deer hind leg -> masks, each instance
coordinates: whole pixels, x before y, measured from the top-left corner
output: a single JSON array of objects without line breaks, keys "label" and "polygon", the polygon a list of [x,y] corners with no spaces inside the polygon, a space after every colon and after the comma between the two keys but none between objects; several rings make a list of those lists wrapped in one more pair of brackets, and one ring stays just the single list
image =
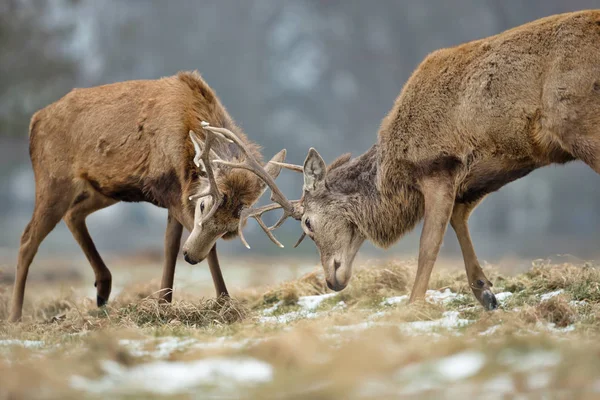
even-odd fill
[{"label": "deer hind leg", "polygon": [[96,291],[97,291],[97,303],[98,307],[105,305],[109,298],[111,290],[112,278],[110,271],[106,266],[98,252],[93,242],[86,225],[85,220],[88,215],[96,211],[116,203],[116,201],[102,195],[90,188],[84,188],[77,196],[64,218],[66,224],[94,270]]},{"label": "deer hind leg", "polygon": [[174,277],[177,257],[179,251],[183,227],[181,223],[169,212],[165,237],[165,264],[163,270],[161,289],[159,298],[163,301],[170,303],[172,300]]},{"label": "deer hind leg", "polygon": [[425,296],[432,270],[438,255],[449,220],[453,209],[455,194],[455,190],[453,179],[445,178],[429,178],[422,183],[422,190],[425,202],[425,206],[424,223],[420,241],[417,272],[409,302],[424,298]]},{"label": "deer hind leg", "polygon": [[471,239],[468,227],[468,218],[476,206],[480,203],[482,199],[473,203],[465,204],[455,204],[452,214],[450,222],[457,236],[463,256],[467,276],[470,287],[478,301],[488,310],[493,310],[498,307],[498,303],[491,289],[492,283],[488,280],[479,264]]},{"label": "deer hind leg", "polygon": [[36,199],[32,218],[22,234],[15,277],[15,281],[13,292],[11,310],[9,321],[15,322],[21,319],[25,287],[29,268],[36,254],[40,244],[45,238],[54,228],[68,209],[71,200],[69,187],[66,191],[64,187],[57,188],[56,182],[50,181],[43,193],[36,193]]}]

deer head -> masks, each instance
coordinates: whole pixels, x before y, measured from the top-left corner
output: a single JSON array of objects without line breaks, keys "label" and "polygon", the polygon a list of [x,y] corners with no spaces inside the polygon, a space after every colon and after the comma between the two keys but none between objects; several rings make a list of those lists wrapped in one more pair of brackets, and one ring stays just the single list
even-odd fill
[{"label": "deer head", "polygon": [[[274,163],[284,161],[286,153],[285,149],[276,154],[263,168],[252,156],[243,143],[229,130],[226,137],[220,130],[203,123],[206,133],[204,142],[193,131],[189,131],[196,153],[193,161],[203,174],[198,193],[190,197],[190,201],[195,201],[194,225],[190,235],[183,247],[184,259],[191,264],[195,264],[206,258],[209,252],[219,238],[232,238],[241,233],[241,229],[249,217],[256,216],[251,206],[263,193],[268,188],[262,176],[250,171],[248,166],[258,167],[262,170],[262,174],[273,180],[279,175],[281,167]],[[212,147],[217,139],[236,143],[246,155],[246,163],[238,164],[222,160]],[[242,234],[241,239],[247,245]],[[229,138],[235,136],[235,141]]]},{"label": "deer head", "polygon": [[326,184],[326,174],[333,166],[327,167],[323,159],[315,149],[311,148],[304,163],[303,170],[304,179],[301,224],[304,234],[311,238],[318,249],[327,284],[330,289],[340,291],[346,287],[351,277],[353,261],[365,238],[353,221],[349,199],[347,195],[333,191]]}]

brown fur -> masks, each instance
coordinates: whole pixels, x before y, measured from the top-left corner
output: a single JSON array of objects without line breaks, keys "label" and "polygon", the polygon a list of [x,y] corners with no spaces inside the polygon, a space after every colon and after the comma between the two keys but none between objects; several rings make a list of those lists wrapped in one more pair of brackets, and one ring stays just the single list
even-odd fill
[{"label": "brown fur", "polygon": [[[111,276],[95,248],[85,225],[85,219],[90,213],[119,202],[148,202],[169,210],[169,219],[165,241],[167,259],[163,276],[163,298],[170,300],[175,262],[180,243],[182,224],[190,231],[194,229],[194,205],[188,198],[206,185],[206,181],[193,162],[195,152],[188,133],[191,129],[204,139],[201,120],[231,130],[245,142],[254,158],[262,160],[258,146],[251,142],[235,124],[213,91],[196,72],[181,72],[175,76],[152,80],[129,81],[84,89],[74,89],[60,100],[33,114],[30,126],[30,153],[36,181],[36,202],[33,216],[22,237],[12,306],[11,321],[20,318],[27,271],[40,243],[63,217],[95,270],[99,305],[109,299]],[[213,224],[221,234],[207,239],[211,244],[226,231],[229,237],[236,236],[240,207],[253,205],[265,187],[256,176],[244,170],[223,168],[216,171],[217,186],[229,199],[217,212]],[[245,156],[236,147],[219,141],[213,148],[222,159],[236,162]],[[227,294],[214,250],[209,261],[218,294]]]},{"label": "brown fur", "polygon": [[467,219],[474,207],[488,194],[540,167],[581,159],[600,174],[600,11],[583,11],[544,18],[491,37],[434,52],[423,61],[410,78],[380,127],[377,144],[365,154],[331,171],[320,186],[304,195],[305,218],[310,218],[314,231],[312,235],[319,248],[331,286],[344,288],[352,265],[344,266],[342,260],[352,260],[358,248],[356,234],[386,248],[425,218],[419,253],[419,267],[411,299],[422,298],[447,225],[450,220],[459,238],[470,283],[478,299],[488,307],[492,306],[490,286],[477,261],[468,232]]}]

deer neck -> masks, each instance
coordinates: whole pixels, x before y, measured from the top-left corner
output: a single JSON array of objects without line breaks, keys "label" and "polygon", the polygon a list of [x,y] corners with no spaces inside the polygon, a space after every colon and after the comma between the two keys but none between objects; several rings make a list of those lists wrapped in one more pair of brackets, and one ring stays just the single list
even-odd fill
[{"label": "deer neck", "polygon": [[379,154],[377,145],[373,145],[367,152],[343,165],[332,170],[328,179],[330,189],[341,194],[348,216],[358,227],[364,236],[376,245],[384,248],[388,247],[401,238],[401,236],[413,229],[423,216],[423,203],[422,194],[408,183],[399,182],[392,187],[387,187],[382,191],[378,184],[379,164]]}]

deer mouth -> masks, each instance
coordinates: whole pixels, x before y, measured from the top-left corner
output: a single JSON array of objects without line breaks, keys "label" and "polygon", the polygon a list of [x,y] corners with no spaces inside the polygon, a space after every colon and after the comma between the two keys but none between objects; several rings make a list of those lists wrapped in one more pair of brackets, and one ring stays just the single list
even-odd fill
[{"label": "deer mouth", "polygon": [[183,257],[184,255],[184,260],[191,265],[196,265],[199,261],[194,260],[187,254],[189,253],[184,252]]},{"label": "deer mouth", "polygon": [[346,284],[340,284],[337,278],[336,274],[337,270],[341,267],[341,262],[337,260],[334,260],[333,267],[334,265],[334,272],[332,275],[332,279],[326,279],[326,283],[328,288],[337,292],[341,291],[342,290],[346,287]]}]

